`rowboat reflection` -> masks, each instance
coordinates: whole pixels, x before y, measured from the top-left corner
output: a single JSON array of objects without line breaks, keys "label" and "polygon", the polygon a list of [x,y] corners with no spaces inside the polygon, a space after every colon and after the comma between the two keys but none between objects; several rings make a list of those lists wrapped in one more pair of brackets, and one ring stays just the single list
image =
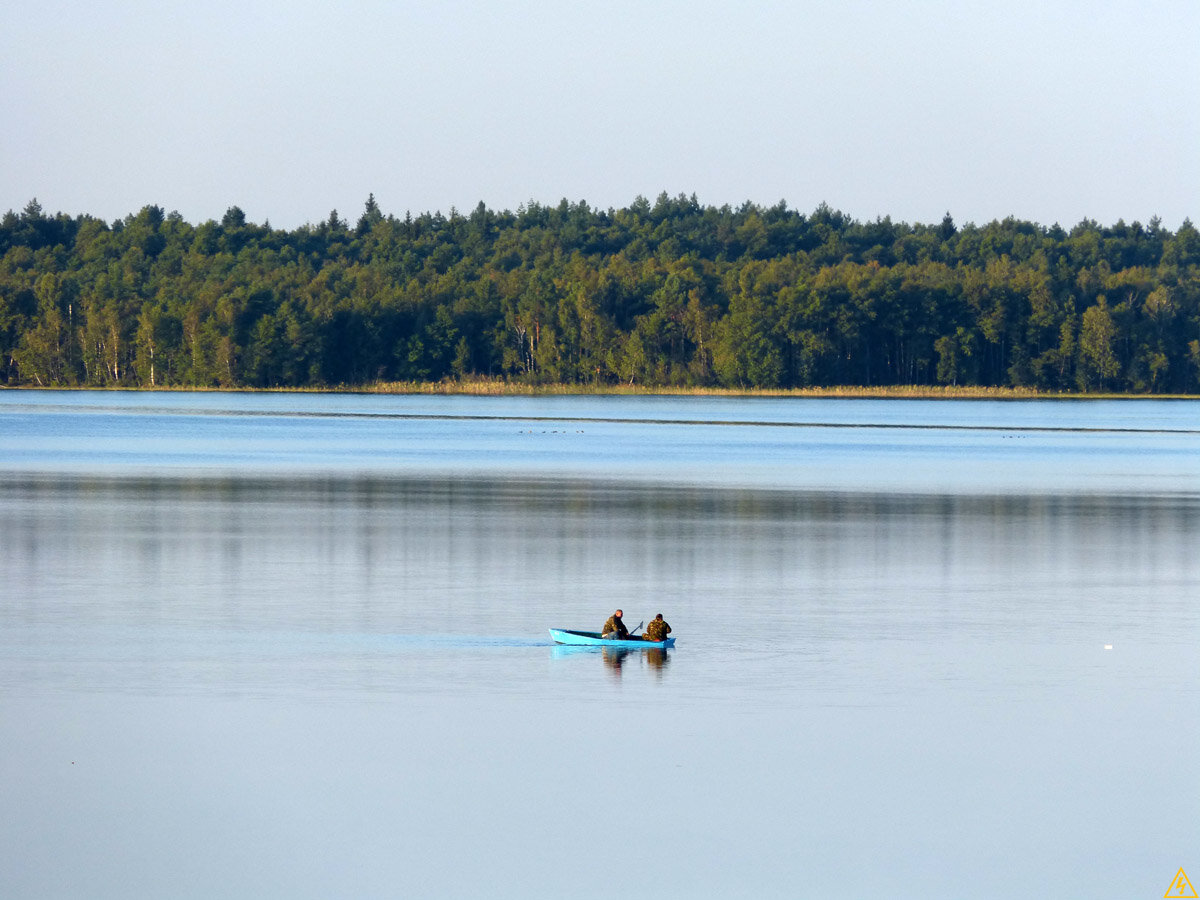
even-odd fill
[{"label": "rowboat reflection", "polygon": [[647,662],[651,668],[658,670],[664,669],[668,664],[670,660],[668,651],[664,649],[651,649],[643,652]]},{"label": "rowboat reflection", "polygon": [[618,676],[632,657],[635,662],[631,663],[636,667],[644,665],[655,670],[659,676],[670,662],[670,653],[667,649],[653,648],[637,651],[616,647],[553,645],[551,649],[551,657],[556,660],[577,657],[598,656],[606,667]]}]

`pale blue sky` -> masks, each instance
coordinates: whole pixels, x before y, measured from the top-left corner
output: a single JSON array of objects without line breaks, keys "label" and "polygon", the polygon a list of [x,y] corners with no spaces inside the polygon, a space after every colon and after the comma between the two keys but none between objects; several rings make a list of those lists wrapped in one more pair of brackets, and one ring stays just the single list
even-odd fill
[{"label": "pale blue sky", "polygon": [[597,207],[625,206],[638,195],[695,193],[703,204],[785,201],[804,212],[824,201],[857,218],[935,222],[948,209],[960,223],[1013,216],[1067,227],[1088,216],[1104,224],[1161,217],[1168,228],[1200,215],[1200,3],[1190,0],[1151,2],[773,2],[702,0],[371,3],[259,2],[17,2],[0,6],[0,210],[20,209],[35,195],[48,211],[86,212],[112,220],[153,202],[199,223],[239,204],[251,220],[286,227],[323,220],[333,207],[353,221],[372,191],[386,214],[472,208],[481,200],[494,208],[582,199]]}]

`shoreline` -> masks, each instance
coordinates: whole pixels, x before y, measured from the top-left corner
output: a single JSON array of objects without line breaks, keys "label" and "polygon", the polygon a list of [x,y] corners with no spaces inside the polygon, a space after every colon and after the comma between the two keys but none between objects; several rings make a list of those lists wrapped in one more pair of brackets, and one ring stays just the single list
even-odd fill
[{"label": "shoreline", "polygon": [[623,396],[850,399],[1040,400],[1198,400],[1198,394],[1153,394],[1049,392],[1028,388],[949,386],[848,386],[772,389],[687,387],[620,385],[529,384],[486,379],[464,381],[418,382],[381,382],[364,385],[289,387],[204,387],[180,385],[147,387],[0,385],[0,391],[71,391],[165,393],[315,393],[410,395],[515,396]]}]

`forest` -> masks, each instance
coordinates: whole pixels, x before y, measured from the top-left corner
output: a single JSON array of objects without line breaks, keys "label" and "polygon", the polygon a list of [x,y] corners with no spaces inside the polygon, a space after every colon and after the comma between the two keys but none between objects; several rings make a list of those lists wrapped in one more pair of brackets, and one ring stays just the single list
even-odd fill
[{"label": "forest", "polygon": [[1010,387],[1050,392],[1200,393],[1200,234],[1189,220],[1173,233],[1156,220],[1104,226],[1086,219],[1068,230],[1013,219],[957,226],[948,212],[940,223],[859,222],[825,205],[805,214],[779,204],[714,207],[664,193],[653,202],[639,196],[628,208],[600,210],[578,201],[493,212],[481,202],[471,213],[384,215],[372,195],[355,223],[337,215],[288,231],[251,223],[239,207],[198,225],[152,204],[118,221],[44,212],[36,200],[0,221],[0,385],[58,387],[354,387],[386,382],[494,379],[533,385],[762,388],[928,385]]}]

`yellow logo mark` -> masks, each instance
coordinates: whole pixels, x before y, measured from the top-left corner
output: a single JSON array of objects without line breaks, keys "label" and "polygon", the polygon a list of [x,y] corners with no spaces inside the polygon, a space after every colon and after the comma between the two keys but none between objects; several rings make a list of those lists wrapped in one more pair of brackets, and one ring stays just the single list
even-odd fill
[{"label": "yellow logo mark", "polygon": [[1168,900],[1171,898],[1198,898],[1197,892],[1193,886],[1182,868],[1178,872],[1164,896]]}]

